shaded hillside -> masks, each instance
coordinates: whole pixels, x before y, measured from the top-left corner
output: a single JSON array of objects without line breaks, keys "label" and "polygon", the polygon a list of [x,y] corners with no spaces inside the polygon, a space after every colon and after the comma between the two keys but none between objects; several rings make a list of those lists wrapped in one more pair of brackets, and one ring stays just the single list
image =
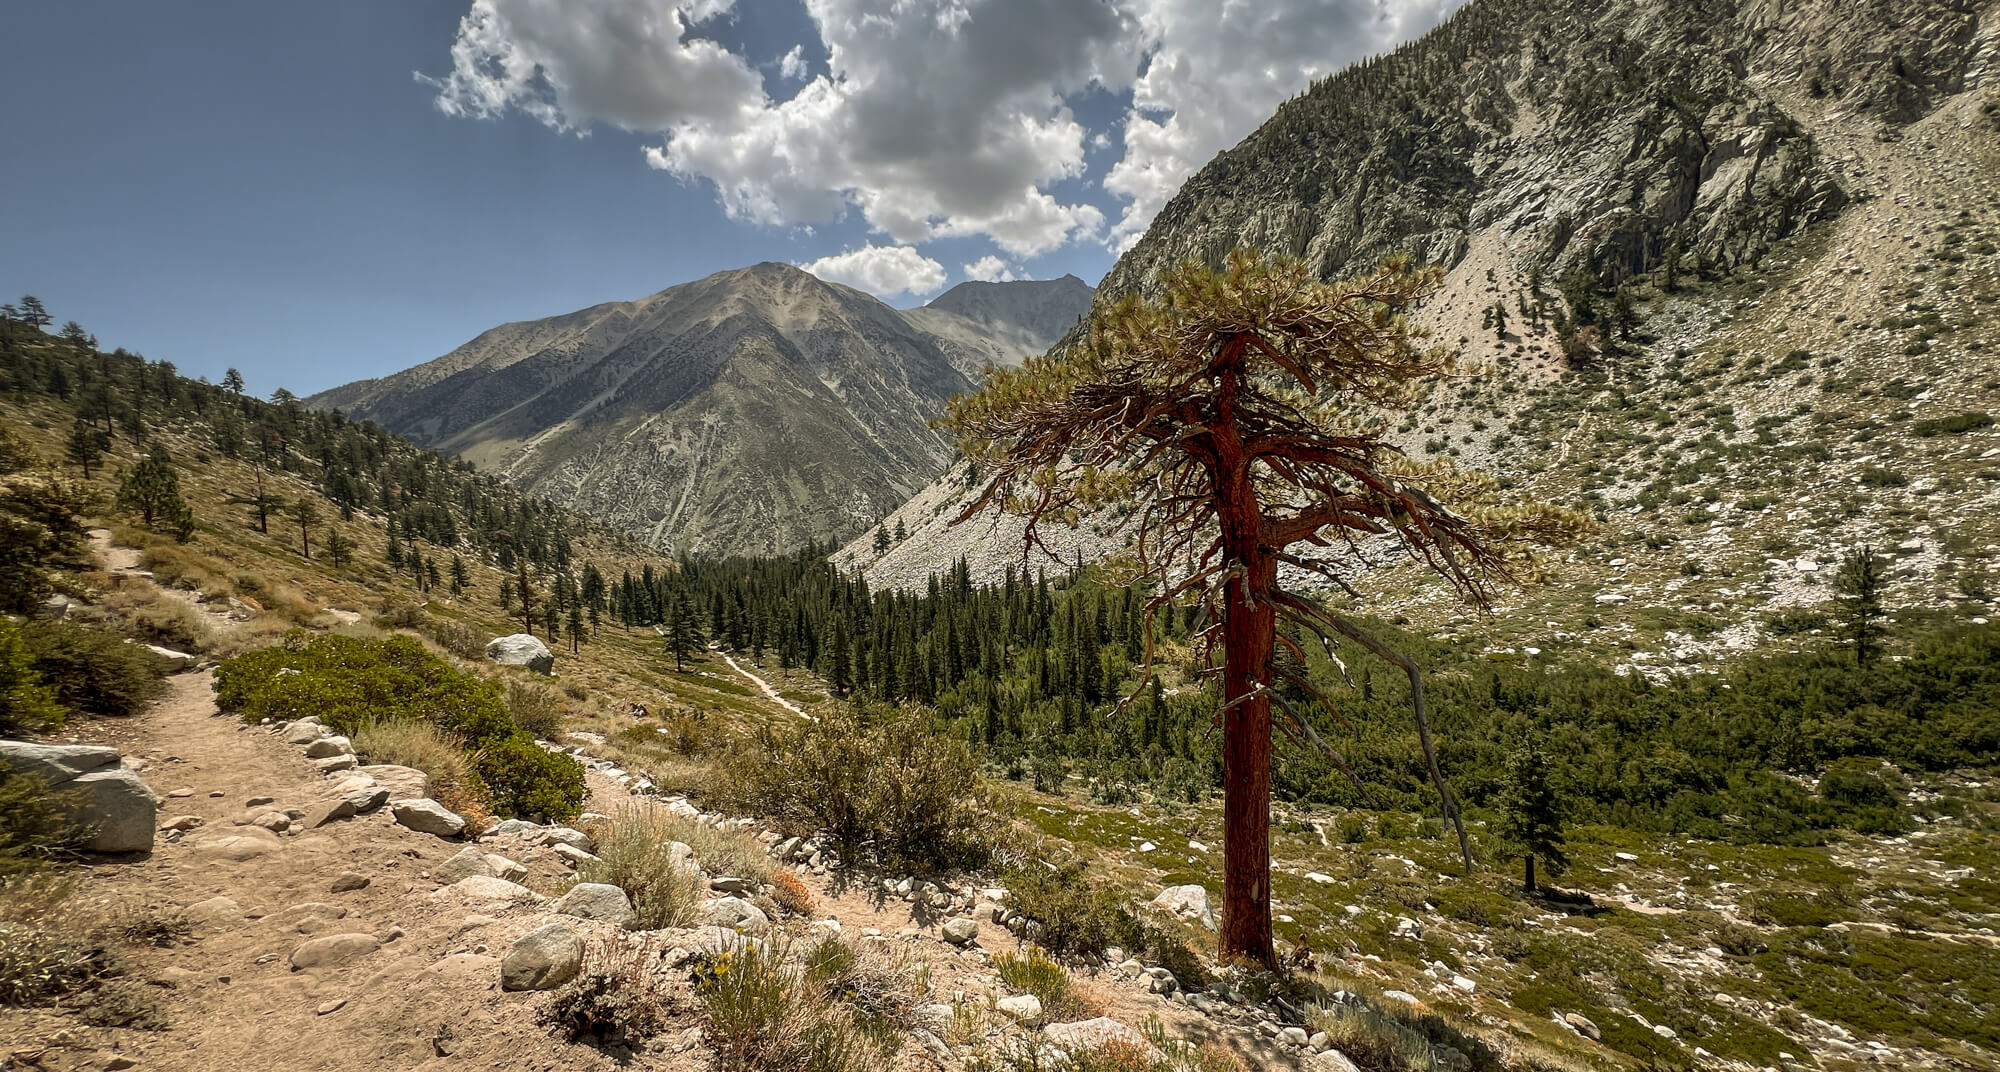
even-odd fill
[{"label": "shaded hillside", "polygon": [[318,408],[343,408],[473,462],[521,487],[613,523],[657,546],[690,553],[713,551],[777,552],[854,533],[904,500],[943,470],[950,451],[924,421],[970,384],[966,373],[1042,350],[1088,306],[1090,290],[1077,281],[1002,284],[961,311],[942,306],[902,313],[857,290],[824,282],[788,264],[768,263],[715,275],[635,301],[601,305],[564,316],[495,328],[446,356],[393,376],[332,389],[308,401]]}]

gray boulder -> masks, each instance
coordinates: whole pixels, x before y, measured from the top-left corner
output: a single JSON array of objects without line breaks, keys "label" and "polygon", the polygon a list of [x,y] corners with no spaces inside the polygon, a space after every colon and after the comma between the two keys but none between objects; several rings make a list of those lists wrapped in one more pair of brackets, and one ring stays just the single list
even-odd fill
[{"label": "gray boulder", "polygon": [[1196,921],[1208,930],[1215,930],[1217,926],[1206,889],[1198,883],[1164,888],[1152,901],[1151,905],[1181,918]]},{"label": "gray boulder", "polygon": [[501,665],[520,666],[540,674],[552,674],[553,656],[549,648],[539,639],[529,634],[512,634],[491,640],[486,648],[486,659]]},{"label": "gray boulder", "polygon": [[737,897],[722,897],[702,901],[699,909],[703,924],[727,928],[751,934],[760,934],[769,927],[770,921],[763,911],[748,901]]},{"label": "gray boulder", "polygon": [[306,745],[305,754],[308,759],[326,759],[341,756],[350,756],[354,753],[352,744],[348,737],[335,735],[317,738]]},{"label": "gray boulder", "polygon": [[502,989],[509,991],[536,991],[553,989],[575,977],[581,967],[584,951],[583,941],[567,924],[549,923],[526,934],[516,941],[501,962]]},{"label": "gray boulder", "polygon": [[328,735],[331,732],[314,717],[307,717],[286,724],[280,731],[281,739],[290,744],[304,746]]},{"label": "gray boulder", "polygon": [[977,937],[979,929],[977,922],[973,919],[961,917],[946,921],[942,928],[943,938],[956,945],[964,946],[973,942]]},{"label": "gray boulder", "polygon": [[87,851],[105,853],[145,852],[153,849],[160,799],[135,772],[118,766],[120,755],[116,749],[104,746],[50,745],[0,740],[0,763],[16,773],[35,776],[52,790],[76,792],[77,801],[67,818],[73,825],[92,832],[80,847]]},{"label": "gray boulder", "polygon": [[465,830],[466,822],[462,817],[434,801],[427,799],[401,799],[391,801],[389,807],[396,822],[409,829],[442,837],[456,837]]},{"label": "gray boulder", "polygon": [[450,885],[474,876],[494,878],[500,877],[493,867],[485,854],[476,848],[468,846],[430,872],[433,880],[445,885]]},{"label": "gray boulder", "polygon": [[146,648],[165,662],[168,673],[179,673],[193,668],[199,661],[197,656],[163,647],[149,644]]},{"label": "gray boulder", "polygon": [[357,767],[356,773],[369,776],[376,784],[388,790],[392,799],[416,799],[428,796],[428,777],[423,771],[404,766],[381,764],[373,764]]},{"label": "gray boulder", "polygon": [[624,929],[634,929],[640,921],[625,891],[617,886],[603,883],[583,882],[575,885],[552,904],[551,909],[555,913],[613,924]]}]

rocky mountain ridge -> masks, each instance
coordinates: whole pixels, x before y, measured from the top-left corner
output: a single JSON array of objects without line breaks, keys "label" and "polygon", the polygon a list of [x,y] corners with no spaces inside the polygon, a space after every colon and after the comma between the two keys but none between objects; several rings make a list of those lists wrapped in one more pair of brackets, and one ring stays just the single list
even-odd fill
[{"label": "rocky mountain ridge", "polygon": [[[1650,675],[1784,638],[1765,619],[1816,614],[1839,556],[1860,542],[1895,549],[1894,600],[1979,615],[2000,539],[1990,517],[2000,286],[2000,5],[1988,2],[1737,4],[1620,0],[1542,5],[1478,0],[1424,39],[1318,84],[1194,177],[1107,277],[1100,298],[1147,290],[1160,268],[1192,258],[1214,262],[1236,244],[1303,257],[1329,278],[1405,251],[1449,268],[1442,291],[1421,313],[1438,340],[1459,347],[1471,373],[1390,427],[1413,457],[1453,456],[1525,490],[1598,513],[1598,538],[1561,556],[1558,584],[1523,595],[1479,629],[1536,652],[1587,649]],[[864,537],[836,556],[878,586],[914,587],[962,555],[982,579],[1023,560],[1017,521],[982,519],[951,531],[968,475],[959,471],[923,492],[884,524],[910,537],[879,555]],[[1374,609],[1454,628],[1472,620],[1405,569],[1370,570],[1361,587]],[[1108,518],[1073,532],[1063,558],[1103,556],[1125,542]],[[1598,322],[1579,332],[1575,302],[1595,306]]]},{"label": "rocky mountain ridge", "polygon": [[1074,278],[1036,283],[967,284],[921,310],[898,311],[859,290],[823,281],[791,265],[767,263],[717,274],[643,298],[492,329],[449,354],[396,375],[334,388],[307,400],[314,407],[340,409],[469,460],[515,484],[634,532],[656,547],[687,553],[778,553],[857,532],[935,478],[949,460],[948,445],[924,424],[986,364],[1018,362],[1074,323],[1089,302],[1090,289]]}]

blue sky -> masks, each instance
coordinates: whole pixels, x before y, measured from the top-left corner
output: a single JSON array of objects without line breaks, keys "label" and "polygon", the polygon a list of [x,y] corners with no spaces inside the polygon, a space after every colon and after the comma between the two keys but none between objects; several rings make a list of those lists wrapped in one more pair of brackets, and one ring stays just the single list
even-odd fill
[{"label": "blue sky", "polygon": [[911,306],[966,278],[1098,277],[1193,168],[1241,137],[1311,78],[1432,26],[1453,0],[915,0],[893,21],[879,0],[375,0],[307,4],[266,0],[67,0],[12,6],[0,47],[0,136],[10,148],[0,179],[9,235],[0,252],[0,301],[30,292],[101,338],[214,380],[235,365],[259,394],[283,385],[302,393],[428,361],[494,325],[650,293],[712,272],[765,260],[791,261]]}]

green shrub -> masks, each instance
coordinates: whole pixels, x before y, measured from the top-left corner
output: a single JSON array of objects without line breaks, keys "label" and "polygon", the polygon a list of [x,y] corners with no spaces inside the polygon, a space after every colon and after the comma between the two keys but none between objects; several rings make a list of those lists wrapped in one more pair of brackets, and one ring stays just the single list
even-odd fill
[{"label": "green shrub", "polygon": [[475,764],[490,793],[494,812],[509,815],[542,815],[555,822],[575,818],[588,794],[583,768],[573,757],[546,750],[524,734],[488,742],[475,753]]},{"label": "green shrub", "polygon": [[1969,411],[1942,417],[1923,420],[1916,423],[1915,428],[1916,434],[1923,437],[1963,433],[1992,425],[1995,419],[1988,413],[1981,411]]},{"label": "green shrub", "polygon": [[63,708],[56,702],[54,689],[44,682],[34,664],[34,654],[12,621],[0,615],[0,735],[12,737],[25,733],[44,733],[58,728],[64,720]]},{"label": "green shrub", "polygon": [[405,635],[372,641],[332,634],[310,638],[294,633],[284,644],[230,659],[216,669],[217,704],[251,722],[266,718],[290,720],[314,713],[335,729],[354,735],[365,727],[415,720],[455,737],[472,756],[472,766],[487,789],[492,809],[502,815],[543,815],[555,821],[574,817],[587,793],[581,765],[571,757],[544,750],[512,721],[498,686],[457,669],[426,651],[418,641]]},{"label": "green shrub", "polygon": [[1112,945],[1123,945],[1140,934],[1139,922],[1125,907],[1121,895],[1104,885],[1090,882],[1084,864],[1071,864],[1053,869],[1037,861],[1004,874],[1010,905],[1037,925],[1034,936],[1039,945],[1058,957],[1098,957]]},{"label": "green shrub", "polygon": [[166,661],[141,644],[132,643],[112,633],[65,622],[29,622],[21,629],[22,637],[33,654],[37,673],[55,690],[58,701],[71,710],[93,715],[120,717],[137,715],[165,692]]},{"label": "green shrub", "polygon": [[935,732],[928,715],[914,709],[865,712],[850,707],[784,732],[767,732],[728,762],[731,804],[829,834],[839,848],[842,861],[853,864],[868,854],[891,866],[923,868],[971,867],[983,863],[991,851],[986,836],[993,819],[976,798],[980,767],[962,740]]}]

